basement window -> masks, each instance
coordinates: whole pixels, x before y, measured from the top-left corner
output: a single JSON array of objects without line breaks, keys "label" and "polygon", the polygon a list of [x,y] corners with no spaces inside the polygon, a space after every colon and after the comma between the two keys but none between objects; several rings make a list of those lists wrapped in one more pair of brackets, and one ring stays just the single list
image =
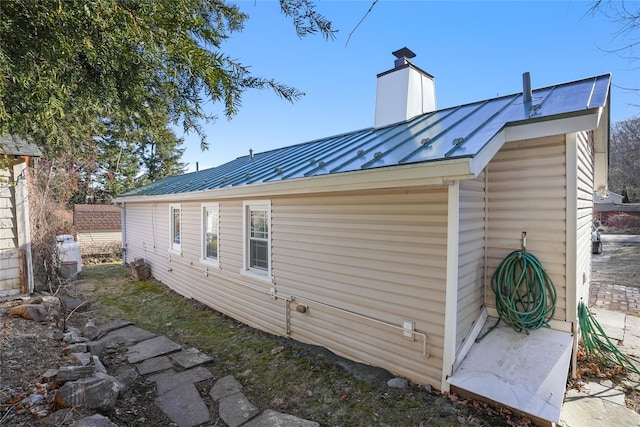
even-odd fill
[{"label": "basement window", "polygon": [[256,275],[263,279],[270,279],[271,275],[271,206],[270,201],[253,201],[249,202],[244,202],[243,235],[243,272]]},{"label": "basement window", "polygon": [[219,204],[215,203],[210,204],[202,204],[202,248],[201,261],[207,264],[211,264],[215,266],[219,266]]},{"label": "basement window", "polygon": [[181,205],[170,205],[170,243],[169,250],[176,253],[181,254],[182,222]]}]

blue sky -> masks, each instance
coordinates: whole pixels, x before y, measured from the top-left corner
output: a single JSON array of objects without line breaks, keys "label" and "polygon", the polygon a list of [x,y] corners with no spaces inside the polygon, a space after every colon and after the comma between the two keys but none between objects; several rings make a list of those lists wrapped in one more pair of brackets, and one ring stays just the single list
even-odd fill
[{"label": "blue sky", "polygon": [[[590,1],[466,1],[402,1],[380,0],[352,35],[348,44],[347,39],[371,5],[372,1],[317,1],[317,10],[330,19],[339,32],[335,41],[326,41],[319,35],[298,39],[291,22],[280,13],[279,4],[276,0],[231,1],[250,16],[243,31],[235,34],[221,46],[223,51],[247,66],[258,76],[271,78],[295,87],[307,94],[292,105],[269,91],[251,91],[244,94],[239,114],[229,121],[220,113],[217,122],[204,126],[210,150],[202,152],[196,135],[184,135],[186,152],[183,157],[191,172],[198,161],[200,170],[222,164],[248,153],[249,149],[260,152],[372,126],[375,106],[376,75],[393,67],[392,51],[406,46],[416,53],[413,63],[435,77],[437,106],[440,109],[522,91],[522,72],[530,71],[532,87],[537,88],[610,72],[613,76],[611,104],[612,122],[619,121],[640,115],[640,95],[622,88],[640,88],[640,61],[630,62],[628,51],[613,54],[609,51],[631,44],[629,37],[616,36],[621,27],[600,14],[589,14]],[[632,2],[636,10],[640,2]]]}]

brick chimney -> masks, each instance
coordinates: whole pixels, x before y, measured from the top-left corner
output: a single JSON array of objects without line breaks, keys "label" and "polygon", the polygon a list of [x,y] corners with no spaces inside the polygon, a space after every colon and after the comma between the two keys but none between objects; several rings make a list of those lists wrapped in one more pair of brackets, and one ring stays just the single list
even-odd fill
[{"label": "brick chimney", "polygon": [[414,65],[410,60],[417,55],[405,47],[392,53],[396,58],[394,62],[394,68],[377,75],[377,85],[374,127],[378,128],[410,119],[419,115],[436,110],[435,88],[434,77]]}]

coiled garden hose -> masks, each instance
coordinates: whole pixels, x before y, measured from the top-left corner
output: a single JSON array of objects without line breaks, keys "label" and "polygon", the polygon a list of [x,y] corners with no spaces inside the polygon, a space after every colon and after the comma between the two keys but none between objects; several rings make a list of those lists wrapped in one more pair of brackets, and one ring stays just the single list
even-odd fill
[{"label": "coiled garden hose", "polygon": [[[578,305],[578,317],[582,342],[586,358],[589,359],[592,357],[606,365],[618,365],[627,371],[640,374],[640,371],[632,361],[631,357],[625,355],[611,342],[600,325],[584,303],[581,300]],[[636,363],[640,362],[636,359],[633,359]]]},{"label": "coiled garden hose", "polygon": [[495,325],[479,338],[477,342],[494,329],[502,319],[517,332],[526,332],[543,327],[549,327],[548,323],[553,316],[555,311],[557,295],[552,281],[540,262],[534,255],[523,250],[518,250],[511,253],[502,261],[494,273],[491,280],[491,286],[496,298],[496,306],[499,317]]}]

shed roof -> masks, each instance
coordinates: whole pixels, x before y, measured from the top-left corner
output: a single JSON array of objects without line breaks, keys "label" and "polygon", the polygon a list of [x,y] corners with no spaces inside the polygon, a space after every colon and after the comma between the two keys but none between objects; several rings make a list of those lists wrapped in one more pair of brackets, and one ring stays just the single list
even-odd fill
[{"label": "shed roof", "polygon": [[610,84],[611,74],[597,76],[534,90],[530,102],[525,101],[522,93],[514,94],[430,112],[406,121],[380,128],[368,128],[269,151],[241,157],[220,166],[197,172],[168,177],[126,193],[121,197],[136,196],[150,196],[194,192],[334,174],[421,163],[434,163],[446,160],[476,157],[498,133],[510,126],[589,114],[606,105]]},{"label": "shed roof", "polygon": [[121,208],[115,205],[85,204],[76,204],[74,207],[74,225],[79,232],[87,231],[106,230],[121,230]]},{"label": "shed roof", "polygon": [[38,147],[38,146],[19,137],[12,135],[0,135],[0,154],[23,156],[41,157],[42,153]]}]

